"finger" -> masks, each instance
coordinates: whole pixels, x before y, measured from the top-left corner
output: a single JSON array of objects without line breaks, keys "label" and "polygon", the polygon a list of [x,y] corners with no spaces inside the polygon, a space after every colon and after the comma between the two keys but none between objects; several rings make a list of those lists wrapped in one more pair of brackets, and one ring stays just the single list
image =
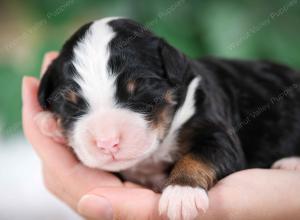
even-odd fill
[{"label": "finger", "polygon": [[[118,220],[131,220],[138,219],[136,220],[153,219],[161,219],[158,213],[158,201],[160,196],[152,191],[146,189],[130,188],[99,188],[90,192],[86,195],[82,197],[78,204],[78,212],[84,216],[88,218],[95,219],[108,219],[107,216],[112,216],[113,214],[113,219]],[[106,210],[110,210],[114,213],[107,213]]]},{"label": "finger", "polygon": [[140,185],[130,182],[125,182],[123,183],[124,187],[129,188],[145,188]]},{"label": "finger", "polygon": [[62,130],[58,123],[58,121],[56,117],[54,117],[53,113],[52,113],[48,111],[44,111],[39,113],[35,117],[35,122],[41,133],[45,136],[49,137],[57,143],[64,145],[68,144],[67,143],[66,139],[63,134]]},{"label": "finger", "polygon": [[79,209],[79,213],[83,215],[86,218],[90,220],[94,219],[97,220],[112,220],[114,219],[113,214],[113,209],[111,203],[105,198],[100,196],[90,195],[86,195],[84,196],[83,196],[80,202],[81,204]]},{"label": "finger", "polygon": [[49,52],[44,55],[43,64],[42,62],[41,71],[41,76],[45,73],[48,67],[52,62],[59,54],[58,52],[52,51],[53,52]]},{"label": "finger", "polygon": [[44,136],[39,130],[35,122],[35,118],[42,110],[38,103],[37,98],[37,94],[39,82],[35,78],[29,77],[25,77],[23,81],[22,98],[23,96],[23,122],[24,132],[26,136],[44,163],[51,165],[56,166],[57,169],[68,169],[74,166],[79,163],[78,162],[74,155],[70,151],[66,146],[57,144],[50,138]]}]

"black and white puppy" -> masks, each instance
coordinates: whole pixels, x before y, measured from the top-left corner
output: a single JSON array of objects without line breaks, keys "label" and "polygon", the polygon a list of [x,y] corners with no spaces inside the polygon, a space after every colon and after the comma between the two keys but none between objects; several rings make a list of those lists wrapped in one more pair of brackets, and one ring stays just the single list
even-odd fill
[{"label": "black and white puppy", "polygon": [[[171,219],[193,219],[208,208],[207,191],[220,179],[238,170],[255,167],[268,168],[278,159],[299,155],[300,151],[300,74],[288,67],[264,61],[241,61],[206,58],[198,60],[189,59],[160,38],[133,21],[119,18],[106,18],[83,25],[65,44],[58,57],[49,67],[42,79],[39,91],[39,102],[46,112],[42,113],[38,121],[43,132],[59,141],[66,141],[73,149],[78,158],[87,166],[120,173],[124,179],[136,182],[162,192],[159,207],[161,213],[165,214]],[[284,167],[295,168],[300,162],[296,159],[285,159],[276,163],[274,167]]]}]

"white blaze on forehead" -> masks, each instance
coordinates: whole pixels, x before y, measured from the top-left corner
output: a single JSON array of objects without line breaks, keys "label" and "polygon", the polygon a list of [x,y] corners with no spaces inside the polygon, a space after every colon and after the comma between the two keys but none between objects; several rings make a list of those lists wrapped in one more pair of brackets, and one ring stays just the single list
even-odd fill
[{"label": "white blaze on forehead", "polygon": [[[92,23],[92,24],[74,49],[74,57],[73,64],[78,75],[74,79],[79,85],[83,96],[89,106],[89,112],[78,118],[74,124],[69,140],[69,145],[72,146],[79,159],[86,165],[90,167],[104,169],[110,171],[119,171],[131,167],[145,158],[157,148],[158,144],[156,133],[148,128],[148,123],[142,114],[131,111],[128,109],[122,109],[116,105],[116,86],[115,84],[116,78],[110,71],[108,64],[110,56],[109,44],[116,34],[107,23],[118,18],[106,18]],[[95,144],[98,139],[110,138],[115,136],[123,138],[120,144],[120,150],[116,156],[116,161],[112,162],[111,155],[103,154]]]},{"label": "white blaze on forehead", "polygon": [[93,22],[89,29],[79,43],[74,49],[74,59],[73,64],[79,76],[75,79],[79,85],[85,98],[89,104],[92,110],[96,109],[100,106],[104,106],[109,107],[114,105],[114,97],[116,89],[114,84],[115,82],[115,78],[109,71],[108,66],[108,62],[110,55],[108,46],[111,40],[114,38],[115,34],[111,27],[107,23],[117,18],[106,18]]}]

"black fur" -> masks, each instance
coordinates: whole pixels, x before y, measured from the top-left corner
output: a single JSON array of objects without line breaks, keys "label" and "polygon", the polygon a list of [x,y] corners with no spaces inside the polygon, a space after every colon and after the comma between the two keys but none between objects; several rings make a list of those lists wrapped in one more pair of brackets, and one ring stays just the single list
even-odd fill
[{"label": "black fur", "polygon": [[80,90],[79,86],[75,83],[74,78],[76,74],[74,67],[71,63],[74,55],[73,52],[74,47],[78,42],[86,33],[92,23],[88,23],[80,28],[65,44],[60,52],[60,55],[52,63],[48,68],[43,77],[39,88],[38,97],[40,104],[44,110],[48,110],[52,112],[61,119],[62,125],[66,133],[70,130],[73,124],[79,116],[87,112],[88,106],[84,99],[82,97],[78,97],[78,101],[77,105],[66,101],[64,95],[67,92],[72,91],[76,91]]},{"label": "black fur", "polygon": [[[196,60],[191,60],[159,38],[133,21],[125,19],[119,19],[108,23],[116,33],[116,37],[111,41],[109,46],[111,55],[109,62],[109,67],[114,74],[118,74],[117,85],[117,98],[120,105],[145,114],[149,121],[154,121],[158,111],[171,104],[160,98],[169,88],[173,91],[177,104],[172,107],[171,118],[183,102],[188,85],[195,76],[201,76],[201,81],[196,92],[196,113],[181,129],[178,136],[180,142],[188,143],[185,149],[202,160],[212,165],[219,179],[240,169],[257,167],[268,168],[277,160],[281,158],[300,154],[300,73],[285,66],[266,61],[252,61],[230,60],[209,57]],[[84,36],[90,24],[86,24],[64,46],[59,56],[48,69],[42,81],[39,93],[39,100],[44,109],[52,111],[63,120],[65,129],[70,129],[76,118],[87,111],[88,106],[82,98],[76,107],[65,101],[63,97],[52,95],[69,86],[74,90],[80,89],[74,82],[73,78],[76,73],[71,63],[73,56],[72,50],[80,38]],[[126,89],[127,81],[134,80],[138,86],[134,94],[129,94]]]}]

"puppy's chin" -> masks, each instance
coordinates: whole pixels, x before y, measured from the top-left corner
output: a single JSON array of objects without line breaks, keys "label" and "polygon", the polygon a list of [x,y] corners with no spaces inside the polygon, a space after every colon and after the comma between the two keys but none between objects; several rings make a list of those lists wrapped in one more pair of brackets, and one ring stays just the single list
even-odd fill
[{"label": "puppy's chin", "polygon": [[102,165],[99,165],[99,167],[93,167],[99,169],[111,172],[119,172],[130,168],[133,167],[143,160],[146,157],[142,157],[141,155],[141,157],[134,159],[123,160],[117,161],[113,161],[106,163]]}]

